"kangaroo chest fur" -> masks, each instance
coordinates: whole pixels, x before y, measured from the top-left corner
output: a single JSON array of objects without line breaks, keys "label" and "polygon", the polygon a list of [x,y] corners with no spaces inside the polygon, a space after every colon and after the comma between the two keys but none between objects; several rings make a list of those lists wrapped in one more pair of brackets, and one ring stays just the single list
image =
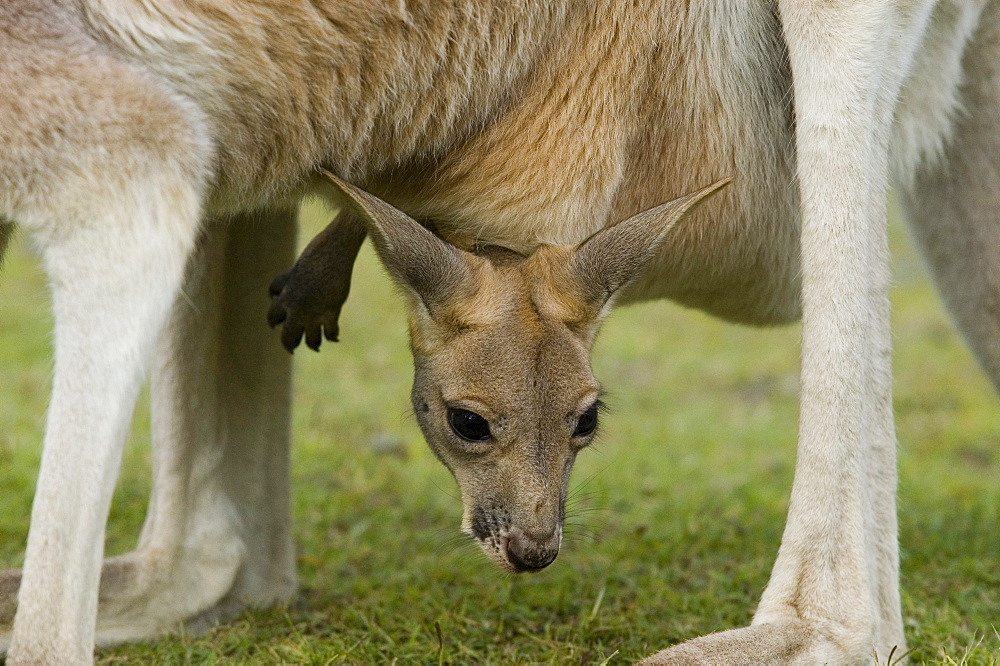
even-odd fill
[{"label": "kangaroo chest fur", "polygon": [[[209,209],[225,213],[295,200],[314,187],[316,167],[326,167],[375,192],[459,244],[475,240],[526,252],[542,244],[575,244],[606,225],[729,175],[736,182],[677,228],[653,268],[630,288],[625,300],[666,297],[735,321],[776,324],[799,317],[798,218],[790,71],[773,3],[661,0],[538,3],[525,0],[492,6],[475,3],[311,1],[289,0],[264,3],[90,0],[79,5],[94,34],[119,54],[154,70],[175,92],[195,102],[215,142],[215,183]],[[947,93],[929,115],[942,116],[940,131],[910,142],[933,144],[947,128]]]}]

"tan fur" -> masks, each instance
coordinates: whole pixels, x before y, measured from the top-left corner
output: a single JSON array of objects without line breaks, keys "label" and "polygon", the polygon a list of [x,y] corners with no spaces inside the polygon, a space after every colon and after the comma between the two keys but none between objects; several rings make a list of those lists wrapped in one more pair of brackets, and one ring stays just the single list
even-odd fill
[{"label": "tan fur", "polygon": [[[97,35],[126,56],[153,68],[179,91],[203,102],[217,147],[213,207],[231,210],[301,193],[314,166],[321,163],[419,217],[432,219],[445,236],[465,246],[477,241],[529,252],[540,244],[573,244],[608,224],[726,176],[741,175],[735,187],[672,239],[658,268],[633,288],[628,299],[668,296],[734,319],[755,322],[785,321],[798,316],[793,156],[774,136],[789,134],[788,79],[777,20],[767,7],[752,4],[725,11],[682,3],[605,1],[582,12],[572,2],[499,4],[476,7],[429,2],[411,3],[403,16],[397,3],[289,1],[247,5],[218,1],[201,5],[177,1],[158,13],[153,7],[108,1],[83,3],[86,19]],[[707,51],[695,37],[720,18],[731,25],[733,41],[747,40],[747,50]],[[251,105],[245,100],[246,90],[256,91]]]},{"label": "tan fur", "polygon": [[[4,0],[0,6],[0,217],[25,227],[39,244],[52,287],[56,324],[53,392],[23,572],[0,574],[0,591],[20,588],[9,663],[88,662],[95,642],[154,636],[195,617],[210,621],[249,603],[286,599],[294,587],[287,509],[287,361],[246,351],[239,341],[263,339],[234,278],[263,291],[255,268],[289,250],[293,207],[307,193],[338,197],[322,175],[326,169],[376,195],[345,185],[389,270],[410,296],[417,414],[433,449],[455,473],[467,502],[466,524],[504,567],[513,547],[539,567],[558,549],[561,494],[581,439],[571,433],[598,396],[587,353],[609,303],[666,297],[735,321],[766,325],[803,318],[802,427],[788,526],[773,576],[751,629],[717,634],[673,652],[675,659],[857,661],[903,642],[898,595],[884,201],[893,142],[896,176],[934,191],[907,200],[958,218],[943,241],[927,212],[915,214],[950,301],[997,383],[996,301],[996,263],[987,248],[1000,246],[986,203],[996,190],[996,160],[982,137],[996,135],[996,3],[985,0],[896,1],[560,0]],[[161,331],[165,335],[156,362],[154,498],[137,552],[101,565],[104,526],[130,411]],[[447,425],[456,404],[495,422],[497,447],[458,444]],[[665,233],[687,210],[651,209],[728,176],[734,184]],[[969,182],[956,183],[946,167],[954,161]],[[245,400],[217,395],[232,384]],[[970,40],[987,55],[965,57]],[[976,117],[955,122],[964,103]],[[973,299],[962,289],[978,279]]]}]

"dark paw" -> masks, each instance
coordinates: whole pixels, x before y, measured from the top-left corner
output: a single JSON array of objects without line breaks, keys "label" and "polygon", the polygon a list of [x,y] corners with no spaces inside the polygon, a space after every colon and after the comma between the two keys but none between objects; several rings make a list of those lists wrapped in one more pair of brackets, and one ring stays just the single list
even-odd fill
[{"label": "dark paw", "polygon": [[294,351],[304,336],[306,345],[315,351],[319,351],[323,338],[336,342],[339,334],[338,322],[340,310],[344,299],[339,299],[339,294],[331,292],[329,284],[323,285],[308,275],[303,275],[298,266],[275,278],[272,282],[269,289],[272,300],[267,316],[268,323],[272,328],[282,324],[281,337],[282,345],[290,352]]},{"label": "dark paw", "polygon": [[281,340],[286,349],[293,351],[304,336],[308,347],[318,352],[324,336],[329,341],[337,341],[339,314],[349,292],[354,262],[365,237],[364,225],[348,214],[341,213],[309,243],[290,271],[274,279],[270,286],[272,302],[267,315],[270,326],[282,325]]}]

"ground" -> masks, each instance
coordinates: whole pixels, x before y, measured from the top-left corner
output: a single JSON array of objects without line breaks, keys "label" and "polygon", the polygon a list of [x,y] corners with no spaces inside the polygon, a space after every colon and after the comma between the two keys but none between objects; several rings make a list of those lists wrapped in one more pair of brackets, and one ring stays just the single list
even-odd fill
[{"label": "ground", "polygon": [[[99,651],[102,663],[538,663],[623,664],[694,635],[747,624],[768,576],[782,530],[794,462],[799,329],[757,330],[730,326],[664,302],[627,308],[613,314],[594,351],[595,372],[611,395],[599,440],[577,463],[567,541],[556,563],[540,574],[513,578],[496,572],[458,533],[460,505],[454,483],[423,443],[407,402],[411,370],[401,303],[366,248],[341,320],[341,343],[297,352],[293,463],[294,522],[303,591],[291,607],[252,612],[201,637],[180,634],[160,641]],[[1000,402],[958,338],[898,225],[894,230],[895,385],[901,460],[900,511],[904,616],[913,663],[999,664],[1000,648]],[[51,324],[42,276],[20,236],[0,285],[0,566],[18,566],[21,561],[50,378]],[[107,552],[121,553],[134,545],[147,503],[149,451],[148,416],[142,403],[131,438],[109,525]],[[309,210],[303,242],[326,214]]]}]

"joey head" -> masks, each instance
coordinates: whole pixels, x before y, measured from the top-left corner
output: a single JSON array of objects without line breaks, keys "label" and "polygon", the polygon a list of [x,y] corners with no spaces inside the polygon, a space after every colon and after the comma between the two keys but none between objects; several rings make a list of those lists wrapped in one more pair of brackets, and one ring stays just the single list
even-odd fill
[{"label": "joey head", "polygon": [[[729,182],[725,180],[601,230],[576,247],[542,246],[527,256],[497,247],[482,247],[470,253],[453,246],[389,204],[330,175],[350,213],[363,222],[386,269],[407,295],[409,328],[415,371],[412,400],[419,425],[431,449],[455,476],[464,504],[463,527],[498,566],[512,573],[542,569],[555,559],[561,542],[565,500],[571,469],[578,452],[590,443],[598,426],[601,387],[591,372],[589,353],[596,334],[617,293],[651,262],[672,225],[697,204]],[[308,261],[324,262],[323,247],[314,243]],[[335,245],[328,254],[343,270],[343,248]],[[316,276],[336,272],[306,265],[304,269]]]}]

